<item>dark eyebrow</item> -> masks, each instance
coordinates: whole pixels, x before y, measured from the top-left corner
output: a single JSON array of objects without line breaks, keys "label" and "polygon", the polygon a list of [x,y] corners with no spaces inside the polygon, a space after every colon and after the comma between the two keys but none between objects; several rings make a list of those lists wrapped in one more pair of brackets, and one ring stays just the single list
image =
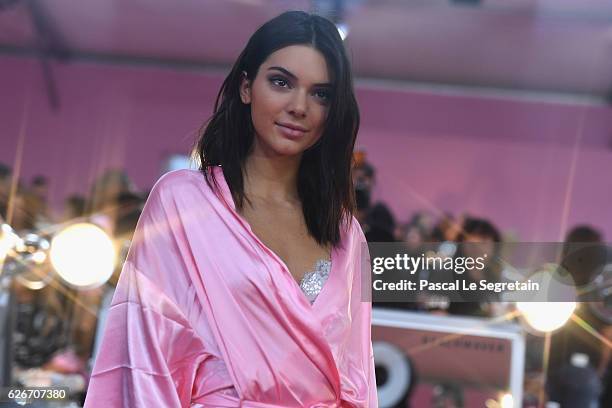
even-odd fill
[{"label": "dark eyebrow", "polygon": [[[292,73],[286,69],[282,67],[277,66],[273,66],[268,68],[268,70],[277,70],[283,73],[289,77],[295,80],[299,79]],[[314,84],[314,86],[319,87],[331,88],[333,84],[329,83],[320,83],[318,84]]]}]

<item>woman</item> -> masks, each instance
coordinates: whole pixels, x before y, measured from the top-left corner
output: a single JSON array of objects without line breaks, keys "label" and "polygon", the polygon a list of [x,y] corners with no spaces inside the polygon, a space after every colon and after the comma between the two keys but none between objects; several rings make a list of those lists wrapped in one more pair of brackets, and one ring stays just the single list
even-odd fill
[{"label": "woman", "polygon": [[364,236],[352,214],[353,202],[350,163],[359,121],[349,63],[335,26],[328,20],[302,12],[286,12],[257,29],[222,86],[212,115],[196,148],[201,164],[200,171],[179,170],[165,175],[154,186],[143,211],[111,307],[99,356],[94,366],[86,407],[377,407],[377,400],[370,332],[371,303],[361,302],[361,256],[368,256]]}]

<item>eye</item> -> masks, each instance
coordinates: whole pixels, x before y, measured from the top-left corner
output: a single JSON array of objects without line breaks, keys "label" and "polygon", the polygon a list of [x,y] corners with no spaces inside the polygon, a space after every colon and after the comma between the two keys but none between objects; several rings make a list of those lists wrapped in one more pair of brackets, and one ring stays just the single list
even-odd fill
[{"label": "eye", "polygon": [[329,101],[331,97],[330,92],[327,90],[322,89],[314,92],[314,96],[324,102],[329,102]]},{"label": "eye", "polygon": [[289,86],[289,83],[284,78],[278,77],[272,77],[271,79],[270,77],[270,82],[275,85],[284,88]]}]

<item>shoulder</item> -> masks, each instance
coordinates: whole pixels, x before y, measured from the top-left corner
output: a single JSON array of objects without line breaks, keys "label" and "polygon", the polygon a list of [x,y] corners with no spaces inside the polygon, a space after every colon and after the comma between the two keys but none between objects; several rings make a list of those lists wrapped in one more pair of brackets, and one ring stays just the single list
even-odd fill
[{"label": "shoulder", "polygon": [[149,196],[149,200],[159,199],[163,200],[173,197],[178,194],[184,195],[193,192],[195,192],[207,187],[204,176],[199,170],[181,169],[168,172],[164,174],[156,181],[151,190]]},{"label": "shoulder", "polygon": [[147,197],[144,212],[160,212],[167,215],[178,213],[194,207],[202,207],[204,202],[210,201],[209,189],[206,182],[203,174],[197,170],[180,169],[168,172],[162,175],[154,184]]},{"label": "shoulder", "polygon": [[199,170],[183,169],[170,171],[164,174],[156,181],[152,189],[158,191],[178,188],[204,181],[204,175]]},{"label": "shoulder", "polygon": [[214,170],[210,174],[214,175],[215,179],[209,178],[210,183],[206,180],[209,173],[205,174],[199,170],[182,169],[168,172],[160,177],[153,186],[147,198],[147,203],[151,206],[167,208],[172,212],[180,212],[190,210],[197,208],[199,212],[211,207],[217,207],[231,201],[231,194],[220,169]]},{"label": "shoulder", "polygon": [[159,231],[165,231],[164,234],[183,225],[183,220],[189,220],[189,225],[194,225],[198,222],[209,217],[202,217],[208,210],[209,194],[206,194],[207,187],[204,175],[196,170],[185,170],[181,169],[165,173],[156,181],[148,195],[139,222],[141,229],[155,229]]}]

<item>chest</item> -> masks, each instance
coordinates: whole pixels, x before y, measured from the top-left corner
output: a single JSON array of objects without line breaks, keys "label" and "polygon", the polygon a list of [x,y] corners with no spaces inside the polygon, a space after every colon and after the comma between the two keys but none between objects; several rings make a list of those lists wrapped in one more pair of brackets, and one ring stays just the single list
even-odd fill
[{"label": "chest", "polygon": [[330,247],[320,246],[309,233],[301,209],[282,206],[259,205],[255,204],[252,208],[246,205],[241,214],[249,224],[254,234],[285,263],[296,282],[300,282],[304,274],[313,270],[318,259],[330,259]]}]

